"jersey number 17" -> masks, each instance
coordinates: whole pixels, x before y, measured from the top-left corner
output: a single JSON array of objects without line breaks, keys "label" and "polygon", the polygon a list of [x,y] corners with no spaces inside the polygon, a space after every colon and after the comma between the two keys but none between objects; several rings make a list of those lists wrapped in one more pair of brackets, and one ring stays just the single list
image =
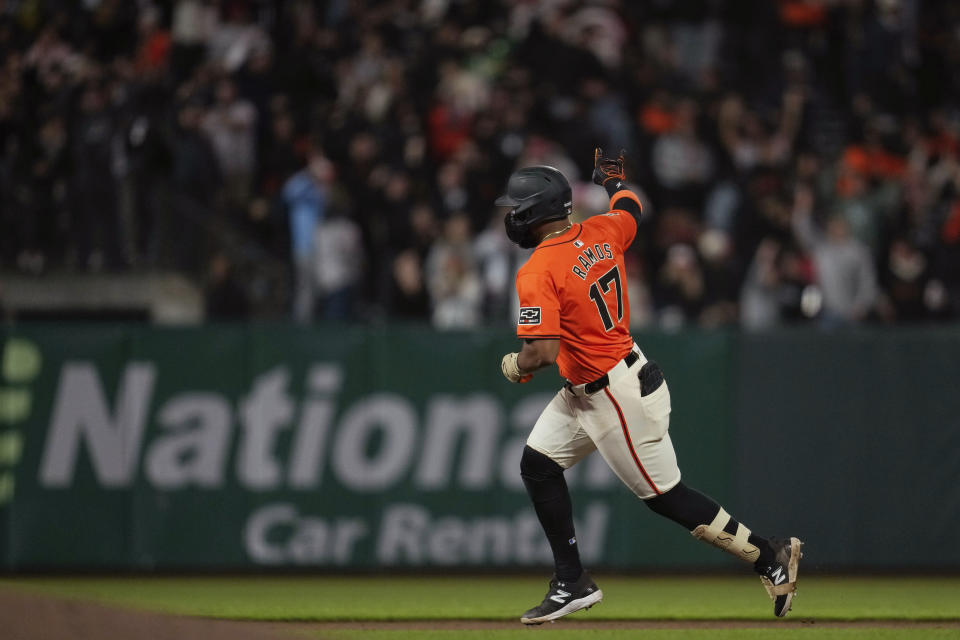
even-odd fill
[{"label": "jersey number 17", "polygon": [[617,308],[617,323],[623,319],[623,296],[621,278],[618,266],[617,265],[601,276],[589,287],[589,296],[594,301],[602,321],[605,331],[610,331],[615,325],[610,313],[605,296],[611,294],[611,282],[615,285]]}]

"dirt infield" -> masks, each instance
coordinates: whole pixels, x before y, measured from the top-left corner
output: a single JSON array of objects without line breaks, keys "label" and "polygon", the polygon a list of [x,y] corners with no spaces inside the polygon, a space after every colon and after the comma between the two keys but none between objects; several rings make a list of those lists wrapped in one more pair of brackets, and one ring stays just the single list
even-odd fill
[{"label": "dirt infield", "polygon": [[0,618],[3,622],[2,637],[6,640],[102,640],[106,639],[167,640],[174,638],[181,640],[278,640],[291,638],[289,625],[274,623],[254,623],[193,618],[115,608],[92,603],[25,594],[7,590],[0,590]]},{"label": "dirt infield", "polygon": [[[323,637],[323,630],[453,630],[476,631],[520,628],[519,621],[448,621],[293,623],[231,621],[169,615],[116,608],[93,603],[42,596],[0,589],[0,618],[3,622],[3,640],[101,640],[105,638],[149,640],[287,640],[303,636],[303,632],[310,632],[312,637]],[[595,621],[570,619],[559,624],[565,629],[628,629],[645,630],[654,629],[781,628],[899,628],[960,629],[960,620],[930,622],[884,621],[822,622],[806,619],[754,621]]]}]

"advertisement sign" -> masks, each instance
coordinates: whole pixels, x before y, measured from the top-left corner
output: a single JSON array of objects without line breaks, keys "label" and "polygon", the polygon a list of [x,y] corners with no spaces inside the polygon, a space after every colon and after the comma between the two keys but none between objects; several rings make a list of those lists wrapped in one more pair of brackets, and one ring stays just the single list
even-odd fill
[{"label": "advertisement sign", "polygon": [[[521,484],[519,461],[525,439],[540,412],[563,382],[554,371],[542,373],[527,385],[510,385],[499,374],[500,355],[518,345],[508,331],[441,333],[425,328],[317,328],[230,326],[183,329],[102,326],[58,327],[26,327],[0,334],[0,566],[10,569],[55,568],[143,569],[293,567],[516,567],[550,564],[549,549]],[[581,551],[587,564],[625,567],[722,562],[655,517],[619,483],[596,452],[566,474],[573,493]],[[713,455],[724,447],[729,411],[723,373],[729,347],[724,336],[704,336],[693,344],[660,337],[653,340],[660,363],[677,362],[674,394],[698,388],[697,400],[678,410],[672,430],[683,468],[707,479],[720,495],[730,483],[726,457]],[[680,366],[696,350],[696,366]],[[695,434],[707,417],[710,432]]]}]

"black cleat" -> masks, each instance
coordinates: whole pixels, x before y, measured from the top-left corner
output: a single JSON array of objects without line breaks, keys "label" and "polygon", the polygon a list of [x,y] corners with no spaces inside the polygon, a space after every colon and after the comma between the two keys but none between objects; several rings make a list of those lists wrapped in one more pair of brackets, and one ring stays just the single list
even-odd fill
[{"label": "black cleat", "polygon": [[520,620],[524,625],[538,625],[548,621],[552,621],[581,609],[588,609],[601,601],[603,596],[602,592],[585,570],[576,582],[564,582],[557,580],[555,576],[550,582],[548,591],[542,603],[524,613]]},{"label": "black cleat", "polygon": [[803,543],[795,536],[785,540],[771,537],[769,543],[774,553],[774,560],[769,564],[762,564],[758,562],[755,566],[755,571],[760,574],[763,585],[774,602],[774,614],[778,617],[783,617],[792,609],[792,600],[795,595],[799,560],[803,557],[802,550]]}]

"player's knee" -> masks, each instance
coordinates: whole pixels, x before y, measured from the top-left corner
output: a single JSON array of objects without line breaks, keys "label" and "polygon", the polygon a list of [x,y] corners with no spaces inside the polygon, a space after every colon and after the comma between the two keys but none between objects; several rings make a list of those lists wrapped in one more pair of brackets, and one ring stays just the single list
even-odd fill
[{"label": "player's knee", "polygon": [[521,476],[524,480],[531,481],[543,480],[558,476],[562,476],[563,472],[563,468],[556,462],[545,455],[535,450],[528,446],[525,446],[521,457],[520,466]]},{"label": "player's knee", "polygon": [[687,486],[682,481],[666,492],[644,501],[647,506],[656,513],[674,521],[691,531],[701,524],[710,521],[717,512],[719,505],[709,498]]},{"label": "player's knee", "polygon": [[643,501],[646,506],[659,515],[674,519],[679,506],[683,501],[682,497],[685,487],[682,482],[665,493],[660,494]]}]

